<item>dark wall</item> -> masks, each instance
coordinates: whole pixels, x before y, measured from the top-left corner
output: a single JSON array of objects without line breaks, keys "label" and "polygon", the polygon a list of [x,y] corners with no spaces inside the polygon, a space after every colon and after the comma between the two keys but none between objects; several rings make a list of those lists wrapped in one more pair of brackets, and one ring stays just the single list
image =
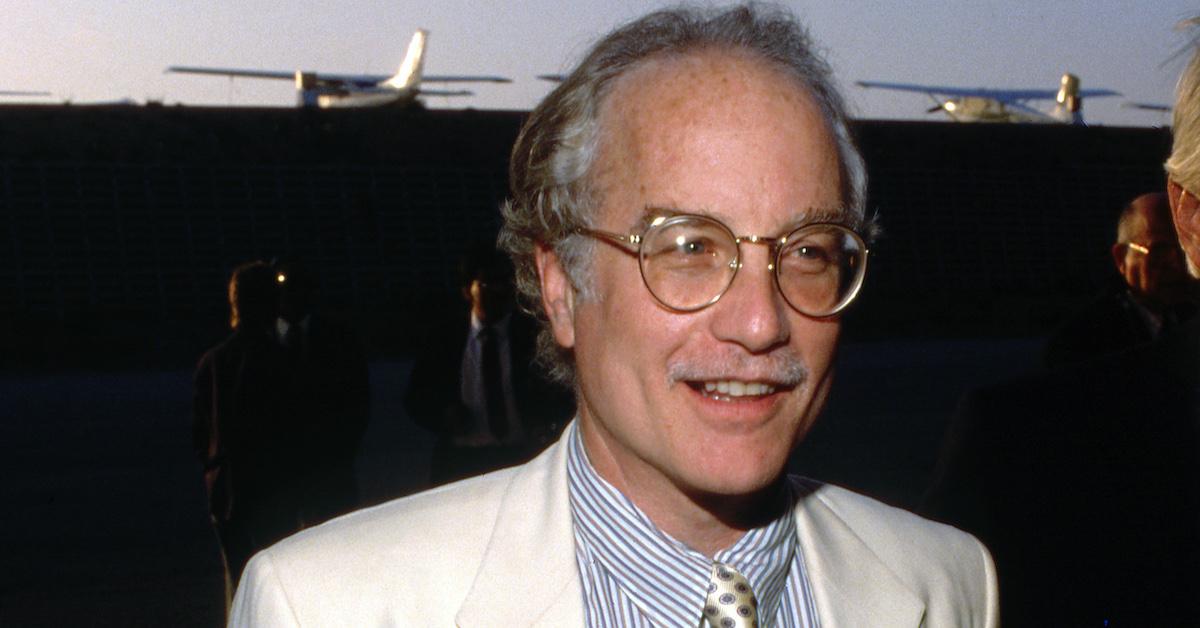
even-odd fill
[{"label": "dark wall", "polygon": [[1168,130],[1040,125],[992,125],[937,123],[862,122],[857,129],[870,174],[870,206],[878,212],[886,232],[873,251],[864,298],[850,317],[863,319],[851,332],[875,335],[915,334],[924,336],[1035,335],[1045,333],[1058,319],[1116,279],[1108,252],[1115,235],[1116,216],[1124,203],[1145,192],[1166,189],[1161,165],[1170,150]]},{"label": "dark wall", "polygon": [[[319,270],[325,302],[356,320],[375,355],[406,352],[430,302],[453,292],[455,258],[472,241],[493,237],[500,221],[496,208],[505,195],[507,155],[524,114],[479,111],[230,109],[53,106],[0,108],[0,351],[8,369],[185,364],[224,334],[224,284],[232,267],[246,260],[284,255],[303,258]],[[1137,193],[1162,188],[1161,164],[1170,141],[1163,130],[877,122],[866,121],[856,127],[871,175],[871,202],[886,232],[874,248],[862,302],[848,316],[848,334],[866,337],[914,336],[1030,335],[1043,332],[1068,308],[1108,282],[1107,249],[1117,208]]]}]

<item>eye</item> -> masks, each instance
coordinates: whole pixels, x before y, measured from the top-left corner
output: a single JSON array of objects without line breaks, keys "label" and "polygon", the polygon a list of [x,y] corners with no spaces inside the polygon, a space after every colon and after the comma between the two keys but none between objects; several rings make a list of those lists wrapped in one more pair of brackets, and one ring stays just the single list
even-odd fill
[{"label": "eye", "polygon": [[830,256],[827,250],[819,246],[805,245],[797,248],[795,254],[799,257],[807,260],[818,261],[828,261]]},{"label": "eye", "polygon": [[675,240],[675,244],[676,252],[688,256],[694,256],[707,254],[711,252],[713,248],[713,243],[708,238],[693,236],[680,235]]},{"label": "eye", "polygon": [[819,274],[825,272],[837,262],[837,255],[832,247],[818,242],[813,237],[798,243],[784,250],[781,260],[782,270],[789,273],[808,274]]}]

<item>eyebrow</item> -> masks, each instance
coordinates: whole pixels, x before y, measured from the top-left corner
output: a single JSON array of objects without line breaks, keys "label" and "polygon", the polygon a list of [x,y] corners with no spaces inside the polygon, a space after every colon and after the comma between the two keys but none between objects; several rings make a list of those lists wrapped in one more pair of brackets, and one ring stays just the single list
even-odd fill
[{"label": "eyebrow", "polygon": [[[785,224],[779,235],[783,235],[808,224],[827,223],[838,224],[853,229],[859,229],[861,221],[856,218],[855,213],[843,208],[829,208],[823,209],[811,208],[801,212],[798,217]],[[642,214],[632,227],[631,233],[641,233],[648,229],[655,219],[663,217],[671,217],[679,215],[698,215],[715,219],[725,224],[726,220],[705,210],[684,210],[670,207],[654,206],[646,206],[643,210]]]}]

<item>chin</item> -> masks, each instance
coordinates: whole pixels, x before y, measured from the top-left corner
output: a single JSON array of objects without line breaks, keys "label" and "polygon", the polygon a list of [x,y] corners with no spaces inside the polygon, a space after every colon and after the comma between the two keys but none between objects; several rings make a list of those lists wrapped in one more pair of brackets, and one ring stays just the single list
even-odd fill
[{"label": "chin", "polygon": [[757,458],[752,458],[741,464],[737,464],[732,461],[721,461],[699,470],[695,481],[691,483],[697,491],[711,495],[734,496],[745,496],[752,495],[773,485],[785,472],[787,456],[772,455],[767,457],[760,454]]}]

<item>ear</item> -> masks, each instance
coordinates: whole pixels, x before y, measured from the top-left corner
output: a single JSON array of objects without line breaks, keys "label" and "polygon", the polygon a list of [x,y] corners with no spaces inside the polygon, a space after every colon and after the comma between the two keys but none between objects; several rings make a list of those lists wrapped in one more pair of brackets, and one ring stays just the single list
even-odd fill
[{"label": "ear", "polygon": [[1114,265],[1118,273],[1123,275],[1125,271],[1126,247],[1125,243],[1114,243],[1111,248],[1110,251]]},{"label": "ear", "polygon": [[556,253],[550,248],[538,243],[535,249],[535,259],[541,287],[542,306],[549,320],[553,334],[559,345],[570,349],[574,344],[574,289]]},{"label": "ear", "polygon": [[1179,237],[1180,244],[1188,258],[1195,264],[1200,262],[1200,199],[1172,179],[1169,178],[1167,188],[1168,198],[1174,223]]}]

